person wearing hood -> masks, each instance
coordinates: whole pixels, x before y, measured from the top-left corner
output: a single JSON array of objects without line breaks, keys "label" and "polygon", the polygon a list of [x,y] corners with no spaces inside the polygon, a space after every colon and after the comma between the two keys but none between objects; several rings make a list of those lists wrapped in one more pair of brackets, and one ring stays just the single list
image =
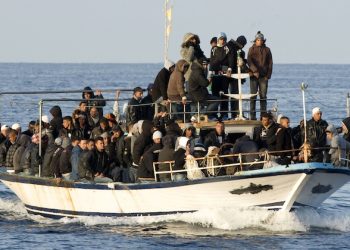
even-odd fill
[{"label": "person wearing hood", "polygon": [[141,100],[141,104],[143,104],[143,112],[142,110],[143,115],[142,119],[152,121],[154,117],[154,107],[152,99],[154,86],[152,83],[150,83],[147,88],[147,95]]},{"label": "person wearing hood", "polygon": [[157,102],[162,97],[163,102],[164,101],[168,101],[168,97],[167,92],[169,80],[171,75],[175,68],[175,63],[169,60],[165,60],[164,66],[158,73],[154,81],[152,95],[152,102]]},{"label": "person wearing hood", "polygon": [[62,142],[62,138],[58,137],[59,138],[56,138],[53,144],[48,145],[45,154],[43,158],[42,171],[42,173],[41,173],[43,177],[54,177],[54,170],[50,167],[55,165],[51,165],[53,158],[53,156],[56,151],[59,147],[61,147]]},{"label": "person wearing hood", "polygon": [[192,64],[196,64],[200,60],[205,60],[207,59],[204,53],[200,47],[200,40],[198,35],[191,33],[186,33],[184,36],[182,45],[181,46],[180,54],[182,59],[186,61],[189,65],[189,70],[185,72],[184,76],[187,82],[190,77],[191,75],[191,70],[190,68]]},{"label": "person wearing hood", "polygon": [[92,107],[96,107],[99,114],[99,117],[103,117],[103,107],[106,105],[106,101],[105,101],[103,96],[101,90],[96,90],[96,94],[94,94],[93,90],[92,90],[89,86],[85,87],[82,93],[82,99],[86,100],[87,108],[88,113],[91,108]]},{"label": "person wearing hood", "polygon": [[[250,48],[248,52],[248,63],[250,71],[250,93],[253,94],[259,93],[260,103],[260,114],[267,112],[267,97],[268,81],[271,77],[272,74],[273,64],[272,54],[270,50],[266,45],[266,40],[263,34],[259,31],[258,31],[253,42],[253,44]],[[250,115],[251,120],[256,120],[256,96],[252,96],[250,103]]]},{"label": "person wearing hood", "polygon": [[206,105],[207,107],[206,109],[209,119],[214,119],[216,116],[215,111],[217,111],[220,103],[213,101],[220,98],[210,95],[207,88],[210,83],[207,77],[207,62],[208,61],[204,60],[197,64],[192,64],[191,69],[192,69],[192,73],[188,81],[188,87],[189,97],[195,102],[194,104],[197,108],[197,101],[202,105]]},{"label": "person wearing hood", "polygon": [[[322,119],[322,112],[320,108],[319,107],[315,107],[312,111],[312,118],[306,123],[307,137],[307,141],[310,145],[311,148],[317,148],[319,149],[312,149],[310,161],[321,162],[323,162],[324,154],[324,149],[321,148],[328,146],[327,145],[327,139],[326,132],[325,132],[328,125],[326,121]],[[304,133],[304,131],[302,131],[303,135],[303,139],[305,138]]]},{"label": "person wearing hood", "polygon": [[153,144],[153,145],[148,148],[145,152],[142,157],[142,160],[139,168],[138,169],[138,178],[154,178],[154,175],[153,162],[158,162],[158,157],[159,153],[162,148],[162,144],[161,141],[162,137],[162,133],[159,131],[155,131],[152,136]]},{"label": "person wearing hood", "polygon": [[[162,163],[165,162],[169,162],[174,161],[175,145],[175,141],[173,137],[168,135],[167,135],[163,137],[162,138],[162,144],[165,146],[159,151],[158,160],[159,162],[163,162],[158,165],[158,171],[170,171],[170,168],[169,163]],[[156,177],[161,181],[171,181],[171,175],[169,174],[160,174]]]},{"label": "person wearing hood", "polygon": [[16,142],[19,146],[15,152],[13,159],[13,164],[15,172],[16,173],[21,172],[23,171],[23,167],[21,165],[21,160],[26,148],[30,145],[31,141],[31,137],[28,137],[30,136],[24,134],[20,134],[17,139]]},{"label": "person wearing hood", "polygon": [[[62,149],[63,149],[60,157],[59,162],[58,168],[55,173],[56,177],[61,177],[67,180],[73,180],[75,179],[71,177],[72,168],[71,159],[72,151],[73,147],[71,139],[67,137],[64,137],[62,140]],[[76,143],[76,140],[73,141]]]},{"label": "person wearing hood", "polygon": [[328,125],[325,132],[326,132],[327,139],[330,141],[330,149],[328,153],[330,156],[331,163],[335,166],[346,166],[346,164],[345,160],[341,160],[347,158],[347,153],[349,152],[350,148],[350,143],[338,134],[337,129],[333,126],[335,125],[329,124],[331,125]]},{"label": "person wearing hood", "polygon": [[[226,94],[228,93],[229,84],[231,80],[231,76],[232,70],[234,66],[234,60],[235,56],[232,53],[231,49],[227,45],[227,37],[225,33],[221,32],[217,38],[217,46],[213,48],[211,52],[210,65],[209,72],[210,70],[210,75],[216,75],[212,79],[212,94],[223,99],[227,99],[227,97],[221,95],[222,92]],[[225,111],[220,114],[220,119],[227,119],[228,115],[227,110],[228,112],[228,102],[220,102],[220,110]]]},{"label": "person wearing hood", "polygon": [[[244,46],[247,44],[247,40],[244,35],[240,35],[236,40],[232,39],[227,43],[227,45],[230,49],[231,53],[234,58],[233,57],[233,62],[234,64],[232,69],[232,73],[238,73],[238,69],[237,67],[239,66],[241,70],[241,73],[248,73],[248,70],[247,61],[245,58],[245,53],[243,50]],[[239,113],[239,104],[238,100],[233,99],[231,102],[231,106],[232,116],[234,119]],[[232,79],[230,82],[229,87],[231,95],[232,94],[238,94],[239,89],[238,86],[238,79]],[[241,83],[243,84],[246,80],[245,79],[241,79]]]},{"label": "person wearing hood", "polygon": [[143,107],[138,105],[142,104],[141,103],[143,95],[143,89],[140,87],[136,87],[133,91],[133,96],[128,103],[126,114],[126,123],[128,127],[130,124],[134,124],[136,123],[143,118]]},{"label": "person wearing hood", "polygon": [[275,151],[276,149],[276,134],[278,129],[278,125],[274,122],[270,114],[266,113],[263,113],[261,117],[261,125],[258,127],[254,128],[253,136],[253,140],[257,143],[259,149],[265,149],[269,151]]},{"label": "person wearing hood", "polygon": [[[190,150],[189,139],[186,137],[179,137],[178,146],[176,149],[176,151],[174,153],[174,165],[173,170],[184,170],[184,168],[186,161],[186,156],[190,154]],[[185,171],[182,173],[174,173],[173,176],[173,181],[177,181],[184,180],[186,177]]]},{"label": "person wearing hood", "polygon": [[[171,102],[172,107],[171,107],[173,112],[184,112],[183,108],[187,101],[186,93],[184,83],[185,85],[185,75],[189,67],[189,63],[184,60],[179,60],[176,64],[174,72],[171,74],[167,91],[168,96],[169,100],[173,102],[172,104]],[[178,118],[178,120],[182,118],[181,114],[178,114],[174,116]],[[187,106],[185,110],[190,111],[188,105]]]},{"label": "person wearing hood", "polygon": [[342,122],[342,126],[343,138],[349,142],[350,142],[350,117],[345,118]]},{"label": "person wearing hood", "polygon": [[50,129],[52,130],[52,134],[54,139],[58,137],[59,135],[59,133],[62,128],[63,121],[61,108],[60,107],[56,105],[51,108],[50,111],[49,111],[52,116],[53,117],[49,123],[50,123]]}]

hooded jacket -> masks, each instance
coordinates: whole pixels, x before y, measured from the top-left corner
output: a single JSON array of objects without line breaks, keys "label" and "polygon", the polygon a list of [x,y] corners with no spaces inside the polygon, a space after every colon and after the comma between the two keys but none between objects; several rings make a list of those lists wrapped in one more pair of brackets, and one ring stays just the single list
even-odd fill
[{"label": "hooded jacket", "polygon": [[[96,106],[99,113],[99,117],[103,117],[103,108],[106,104],[106,101],[102,99],[104,99],[104,98],[102,94],[100,95],[94,95],[94,94],[93,90],[89,87],[85,87],[82,93],[82,99],[86,99],[85,98],[84,94],[87,92],[91,94],[91,96],[89,100],[85,100],[87,101],[87,109],[89,113],[91,107]],[[98,100],[93,100],[95,99],[100,99]]]},{"label": "hooded jacket", "polygon": [[184,87],[185,79],[184,75],[186,70],[185,69],[186,65],[188,68],[189,64],[184,60],[179,60],[176,64],[174,72],[171,74],[167,91],[168,97],[170,100],[175,101],[181,101],[183,96],[184,98],[185,96],[185,89]]},{"label": "hooded jacket", "polygon": [[58,137],[59,133],[62,128],[63,119],[62,118],[62,112],[60,107],[58,106],[53,106],[49,111],[53,117],[51,121],[50,122],[50,127],[52,131],[52,136],[53,134],[54,139]]},{"label": "hooded jacket", "polygon": [[152,93],[152,101],[155,102],[161,97],[163,97],[163,100],[167,100],[168,99],[167,90],[170,77],[171,74],[169,70],[169,69],[165,68],[165,67],[160,70],[155,79],[154,82]]},{"label": "hooded jacket", "polygon": [[209,94],[207,87],[210,84],[208,80],[205,75],[204,70],[202,66],[198,64],[192,64],[191,69],[192,69],[192,73],[188,81],[188,91],[190,96],[192,100],[196,102],[200,102],[206,100]]},{"label": "hooded jacket", "polygon": [[149,121],[145,120],[142,124],[142,132],[137,138],[134,144],[133,149],[133,163],[139,166],[141,157],[147,149],[152,143],[152,131],[153,125],[151,121]]},{"label": "hooded jacket", "polygon": [[264,44],[263,45],[259,47],[254,44],[253,45],[249,50],[248,55],[248,64],[250,69],[253,73],[257,73],[259,74],[259,78],[262,77],[267,77],[267,79],[270,79],[272,74],[273,65],[273,61],[271,52],[269,48]]},{"label": "hooded jacket", "polygon": [[154,178],[153,162],[157,162],[158,160],[159,151],[161,150],[162,146],[161,142],[156,144],[154,144],[143,154],[143,158],[139,168],[138,169],[138,177],[143,178]]}]

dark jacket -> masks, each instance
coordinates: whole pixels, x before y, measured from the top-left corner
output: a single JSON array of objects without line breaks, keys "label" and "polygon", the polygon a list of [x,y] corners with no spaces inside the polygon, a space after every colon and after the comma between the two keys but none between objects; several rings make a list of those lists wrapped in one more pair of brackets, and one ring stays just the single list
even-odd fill
[{"label": "dark jacket", "polygon": [[50,122],[50,129],[51,127],[53,137],[56,138],[58,137],[59,133],[62,128],[63,119],[62,118],[62,112],[60,107],[58,106],[53,106],[50,110],[50,112],[53,117],[51,121]]},{"label": "dark jacket", "polygon": [[71,158],[73,146],[71,145],[69,145],[62,151],[61,156],[59,160],[59,168],[57,173],[56,171],[56,176],[59,176],[63,174],[70,173],[72,172],[72,169]]},{"label": "dark jacket", "polygon": [[128,103],[126,114],[126,120],[127,126],[131,124],[134,124],[143,118],[143,107],[141,106],[136,106],[141,104],[141,100],[139,101],[137,100],[133,97]]},{"label": "dark jacket", "polygon": [[222,47],[217,47],[212,48],[210,62],[210,71],[218,72],[223,70],[223,67],[225,67],[233,69],[234,65],[234,56],[231,51],[227,45],[226,45]]},{"label": "dark jacket", "polygon": [[92,165],[91,169],[93,170],[93,173],[102,173],[106,176],[107,176],[110,170],[110,163],[109,159],[108,154],[104,151],[101,152],[96,149],[94,149]]},{"label": "dark jacket", "polygon": [[258,127],[254,128],[253,140],[258,144],[259,149],[264,148],[265,148],[269,151],[275,151],[276,147],[276,134],[278,127],[277,123],[272,122],[266,129],[262,124]]},{"label": "dark jacket", "polygon": [[[251,140],[249,136],[245,135],[237,140],[233,147],[233,154],[246,153],[254,153],[258,152],[258,147],[256,143],[252,140]],[[247,155],[243,155],[242,158],[242,162],[246,163],[247,162],[254,162],[256,158],[257,160],[259,157],[259,155],[251,154]]]},{"label": "dark jacket", "polygon": [[226,141],[226,134],[224,133],[220,136],[222,136],[222,143],[220,143],[219,136],[219,134],[218,136],[215,130],[208,133],[209,134],[205,137],[204,144],[204,145],[207,150],[209,146],[214,146],[220,148],[222,144],[224,144]]},{"label": "dark jacket", "polygon": [[161,70],[157,75],[154,81],[154,83],[152,93],[152,101],[155,102],[161,97],[163,97],[163,100],[167,100],[168,98],[167,92],[168,84],[170,78],[171,72],[170,74],[169,70],[164,67]]},{"label": "dark jacket", "polygon": [[115,159],[115,165],[121,167],[127,167],[128,165],[124,158],[125,146],[125,140],[126,136],[124,135],[119,136],[116,140],[112,142],[113,147],[114,145]]},{"label": "dark jacket", "polygon": [[13,169],[14,167],[13,163],[14,161],[14,156],[16,151],[20,146],[19,144],[15,142],[16,143],[11,144],[11,145],[8,150],[6,156],[5,166],[8,168]]},{"label": "dark jacket", "polygon": [[22,157],[21,162],[21,166],[25,169],[29,170],[29,172],[33,175],[37,174],[39,171],[39,165],[41,161],[39,155],[39,145],[34,143],[31,143],[26,149],[23,154]]},{"label": "dark jacket", "polygon": [[140,166],[138,169],[138,177],[143,178],[154,178],[153,162],[157,162],[158,160],[158,156],[159,152],[162,147],[162,144],[158,143],[160,144],[154,144],[143,154],[143,158],[141,162]]},{"label": "dark jacket", "polygon": [[325,132],[328,125],[328,123],[324,120],[321,119],[321,120],[317,122],[316,122],[313,118],[308,121],[307,122],[307,139],[310,144],[311,147],[322,147],[326,146],[327,140],[326,136],[326,132]]},{"label": "dark jacket", "polygon": [[91,98],[89,100],[85,100],[87,101],[87,109],[89,113],[90,109],[90,108],[94,106],[97,107],[98,112],[100,117],[103,117],[103,108],[106,104],[106,102],[102,94],[100,95],[94,95],[94,93],[90,87],[85,87],[82,94],[82,99],[85,99],[84,93],[87,92],[88,92],[91,94]]},{"label": "dark jacket", "polygon": [[84,179],[93,180],[94,176],[93,167],[94,151],[92,150],[84,150],[80,155],[80,157],[78,163],[78,172],[79,178]]},{"label": "dark jacket", "polygon": [[109,134],[111,130],[111,129],[108,125],[104,131],[99,125],[98,127],[94,128],[91,133],[91,139],[95,139],[100,136],[104,133],[105,133],[105,132]]},{"label": "dark jacket", "polygon": [[79,127],[78,125],[75,129],[75,133],[73,134],[77,137],[75,138],[85,139],[89,139],[91,137],[91,133],[92,131],[89,125],[87,124],[83,127]]},{"label": "dark jacket", "polygon": [[[72,176],[71,176],[73,180],[77,180],[79,178],[78,171],[79,159],[83,151],[80,147],[79,145],[73,147],[71,154],[70,162],[72,167]],[[74,172],[74,176],[73,174]]]},{"label": "dark jacket", "polygon": [[259,78],[262,77],[266,77],[270,79],[272,74],[273,64],[272,56],[271,52],[269,48],[265,46],[265,44],[259,47],[254,44],[249,50],[248,55],[248,64],[250,69],[253,73],[257,73],[259,74]]},{"label": "dark jacket", "polygon": [[[292,150],[294,149],[292,140],[291,129],[289,128],[281,128],[281,130],[277,133],[276,138],[276,151]],[[282,157],[290,156],[293,156],[294,153],[292,152],[287,152],[278,154]]]},{"label": "dark jacket", "polygon": [[[233,57],[233,64],[232,73],[237,73],[237,63],[238,53],[240,57],[241,58],[243,59],[244,64],[241,68],[241,72],[248,72],[247,60],[245,58],[245,52],[243,51],[238,43],[232,39],[228,42],[227,41],[227,45],[229,48]],[[245,79],[242,79],[242,81],[243,83]],[[239,53],[237,52],[240,51]]]},{"label": "dark jacket", "polygon": [[133,153],[133,163],[139,166],[141,157],[149,146],[152,144],[152,129],[153,125],[152,122],[148,121],[144,121],[142,124],[142,132],[137,138],[134,144]]},{"label": "dark jacket", "polygon": [[192,69],[192,73],[189,78],[188,83],[188,91],[191,99],[196,102],[200,102],[207,99],[209,93],[206,87],[210,84],[208,80],[205,75],[203,67],[198,64],[192,64],[191,69]]},{"label": "dark jacket", "polygon": [[185,67],[190,65],[184,60],[179,60],[176,64],[174,72],[172,73],[170,77],[167,91],[168,97],[170,100],[175,101],[181,101],[182,97],[186,96],[184,84],[185,83],[185,79],[184,75],[185,71]]},{"label": "dark jacket", "polygon": [[56,144],[53,144],[49,145],[46,151],[43,159],[42,170],[42,176],[45,177],[54,177],[54,170],[49,167],[51,167],[51,163],[53,158],[53,156],[58,147]]},{"label": "dark jacket", "polygon": [[173,170],[180,170],[184,169],[184,166],[186,162],[185,157],[186,159],[186,150],[182,149],[184,148],[179,148],[178,150],[174,152],[174,159],[175,161]]},{"label": "dark jacket", "polygon": [[61,147],[57,147],[57,148],[53,154],[51,163],[49,168],[52,172],[48,174],[50,175],[48,176],[52,176],[59,177],[61,176],[59,169],[60,165],[60,160],[62,153],[64,149]]},{"label": "dark jacket", "polygon": [[143,112],[142,110],[143,115],[142,118],[143,120],[147,120],[152,121],[154,116],[154,105],[152,105],[152,97],[151,95],[147,95],[142,99],[141,104],[149,104],[147,105],[142,106]]}]

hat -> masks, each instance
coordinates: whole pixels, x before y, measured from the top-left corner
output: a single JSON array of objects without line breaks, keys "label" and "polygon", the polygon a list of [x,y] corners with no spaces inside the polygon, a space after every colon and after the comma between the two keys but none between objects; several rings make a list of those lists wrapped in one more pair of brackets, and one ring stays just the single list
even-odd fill
[{"label": "hat", "polygon": [[318,107],[316,107],[312,109],[312,116],[313,116],[318,113],[322,113],[320,108]]},{"label": "hat", "polygon": [[54,142],[55,145],[60,146],[62,145],[62,138],[61,137],[57,137]]},{"label": "hat", "polygon": [[227,37],[225,33],[224,32],[220,32],[220,33],[217,38],[219,41],[220,38],[224,38],[224,40],[227,40]]},{"label": "hat", "polygon": [[161,139],[162,137],[162,133],[159,131],[155,131],[153,134],[152,138],[153,140],[156,139]]},{"label": "hat", "polygon": [[337,134],[337,131],[333,124],[332,124],[328,125],[328,127],[326,128],[326,132],[329,132],[333,134]]},{"label": "hat", "polygon": [[239,36],[236,40],[236,41],[240,46],[241,44],[241,48],[243,48],[247,43],[247,38],[246,40],[245,36]]},{"label": "hat", "polygon": [[1,128],[1,130],[9,129],[10,127],[7,125],[2,125]]},{"label": "hat", "polygon": [[260,32],[262,31],[258,31],[256,35],[255,34],[255,38],[253,42],[254,42],[259,39],[265,41],[264,35]]},{"label": "hat", "polygon": [[147,90],[149,90],[153,88],[154,84],[150,83],[147,88]]},{"label": "hat", "polygon": [[175,64],[173,61],[166,59],[164,63],[164,67],[168,70],[172,67],[176,65]]},{"label": "hat", "polygon": [[217,37],[212,37],[210,41],[210,44],[214,42],[216,43],[217,41]]},{"label": "hat", "polygon": [[16,129],[21,128],[21,125],[18,123],[14,123],[11,128],[14,130],[18,130]]},{"label": "hat", "polygon": [[183,137],[179,137],[178,146],[177,150],[180,148],[184,149],[185,150],[186,150],[187,144],[189,140],[189,138],[182,136]]},{"label": "hat", "polygon": [[43,115],[42,118],[42,122],[47,123],[49,123],[49,117],[47,115]]},{"label": "hat", "polygon": [[192,39],[193,37],[194,39],[195,34],[188,32],[190,33],[186,33],[183,38],[183,43],[185,43]]},{"label": "hat", "polygon": [[348,131],[350,131],[350,117],[345,118],[342,122],[344,124]]}]

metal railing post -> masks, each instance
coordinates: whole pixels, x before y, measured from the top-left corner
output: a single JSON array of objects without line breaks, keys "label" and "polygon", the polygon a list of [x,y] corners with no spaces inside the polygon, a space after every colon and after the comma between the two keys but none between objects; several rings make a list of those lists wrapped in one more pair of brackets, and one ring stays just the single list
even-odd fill
[{"label": "metal railing post", "polygon": [[40,99],[39,104],[39,156],[40,160],[39,169],[39,177],[41,177],[41,170],[42,164],[41,160],[42,154],[42,115],[43,101],[44,100]]}]

